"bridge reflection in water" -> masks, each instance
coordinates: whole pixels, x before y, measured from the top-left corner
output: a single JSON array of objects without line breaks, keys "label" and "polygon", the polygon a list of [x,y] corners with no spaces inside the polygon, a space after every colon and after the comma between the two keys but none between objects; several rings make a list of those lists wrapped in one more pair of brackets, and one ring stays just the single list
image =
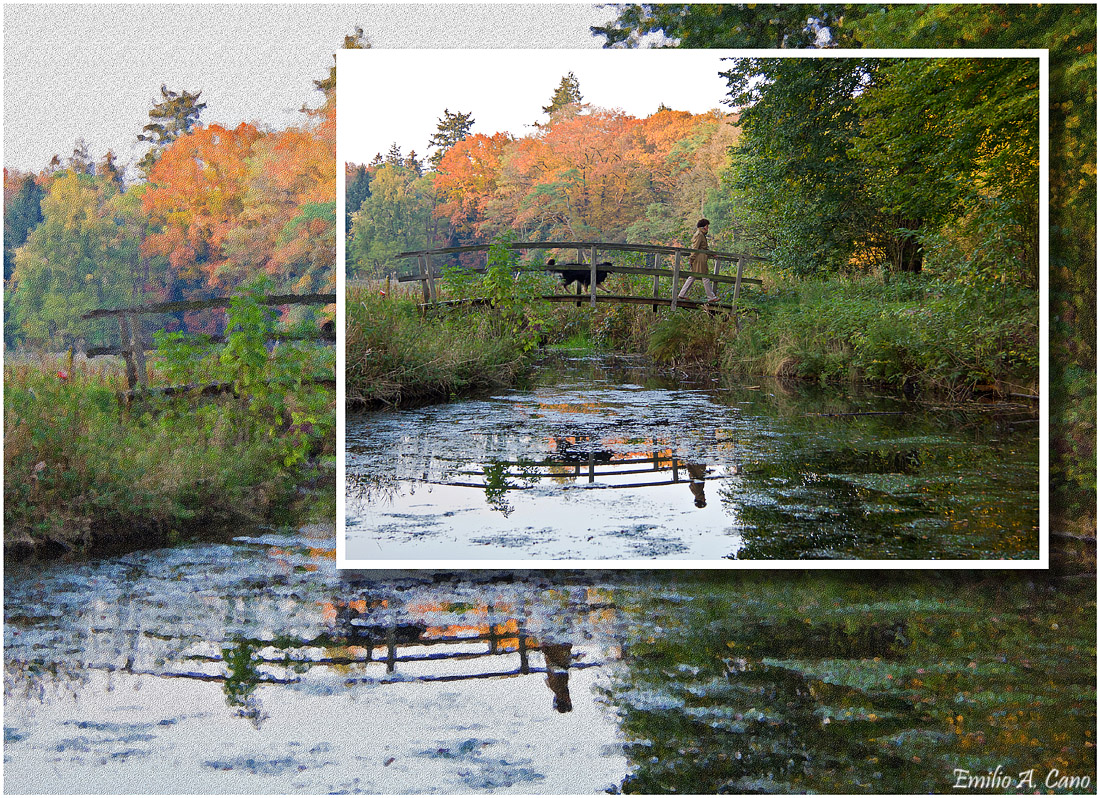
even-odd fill
[{"label": "bridge reflection in water", "polygon": [[349,525],[348,559],[436,559],[444,557],[473,561],[484,559],[626,559],[668,556],[686,558],[728,556],[740,548],[736,500],[719,500],[719,490],[737,483],[742,469],[734,451],[724,450],[725,460],[708,464],[701,455],[683,456],[676,444],[653,437],[643,440],[577,435],[553,435],[528,450],[542,449],[545,456],[465,459],[455,453],[431,458],[417,472],[405,468],[398,481],[378,482],[349,470],[346,485]]},{"label": "bridge reflection in water", "polygon": [[[60,615],[9,628],[6,658],[6,725],[9,730],[6,785],[11,791],[35,791],[41,772],[58,773],[49,784],[59,792],[170,792],[184,782],[191,792],[365,792],[475,792],[508,787],[559,794],[601,791],[621,782],[627,766],[614,716],[600,696],[621,654],[618,614],[608,590],[548,585],[543,580],[491,577],[457,582],[443,574],[379,580],[368,573],[264,575],[263,561],[252,562],[250,578],[226,584],[219,566],[225,547],[207,547],[211,568],[188,562],[187,573],[207,573],[195,601],[159,579],[160,595],[121,601],[91,601]],[[277,562],[310,563],[316,557],[280,547],[258,546]],[[94,585],[124,576],[111,564],[79,568]],[[150,768],[153,761],[172,762],[170,767]]]}]

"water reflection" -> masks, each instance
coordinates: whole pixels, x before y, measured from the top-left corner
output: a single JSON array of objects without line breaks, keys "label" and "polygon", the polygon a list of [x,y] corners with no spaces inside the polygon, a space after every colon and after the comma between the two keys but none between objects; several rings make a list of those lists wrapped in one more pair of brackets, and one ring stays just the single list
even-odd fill
[{"label": "water reflection", "polygon": [[[1005,406],[992,413],[980,408],[937,408],[869,394],[847,394],[779,383],[702,386],[653,378],[641,369],[609,368],[590,363],[546,370],[541,386],[487,398],[407,411],[367,414],[349,420],[346,494],[348,511],[347,556],[354,561],[400,560],[747,559],[1025,559],[1038,557],[1038,440],[1034,428],[1016,423],[1032,411],[1026,406]],[[470,495],[473,487],[483,492],[484,502]]]},{"label": "water reflection", "polygon": [[1044,572],[978,574],[737,572],[708,575],[597,572],[337,573],[326,533],[258,531],[222,545],[202,544],[87,563],[8,567],[5,576],[5,788],[10,792],[153,792],[240,793],[591,792],[950,792],[955,768],[1095,774],[1095,582],[1054,579]]},{"label": "water reflection", "polygon": [[48,792],[174,792],[185,783],[189,792],[464,792],[523,787],[556,793],[597,792],[620,781],[626,765],[610,714],[592,690],[619,656],[613,609],[604,589],[498,574],[464,579],[434,573],[403,576],[336,572],[331,537],[256,532],[228,544],[146,552],[94,563],[8,568],[6,583],[5,671],[6,785],[9,791],[43,791],[42,773],[57,774]]}]

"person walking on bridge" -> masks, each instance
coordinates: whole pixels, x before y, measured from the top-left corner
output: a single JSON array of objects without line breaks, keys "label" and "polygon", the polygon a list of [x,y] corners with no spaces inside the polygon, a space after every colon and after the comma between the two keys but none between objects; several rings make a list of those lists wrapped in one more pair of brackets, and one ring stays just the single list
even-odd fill
[{"label": "person walking on bridge", "polygon": [[[683,300],[696,279],[696,274],[708,274],[708,252],[696,252],[691,255],[689,260],[691,269],[695,274],[689,276],[678,294],[678,299]],[[708,236],[710,221],[704,218],[697,221],[697,228],[689,248],[699,250],[708,248]],[[709,279],[703,278],[702,280],[707,297],[707,301],[712,302],[718,299],[713,283]]]}]

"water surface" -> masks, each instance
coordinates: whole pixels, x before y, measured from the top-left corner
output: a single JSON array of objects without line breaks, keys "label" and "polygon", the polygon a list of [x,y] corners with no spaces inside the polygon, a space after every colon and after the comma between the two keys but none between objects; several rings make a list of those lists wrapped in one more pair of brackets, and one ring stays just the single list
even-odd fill
[{"label": "water surface", "polygon": [[1030,406],[952,408],[877,395],[871,390],[840,391],[761,380],[722,385],[659,375],[632,361],[579,359],[545,365],[534,387],[419,409],[361,414],[349,418],[347,442],[347,557],[353,561],[416,560],[484,560],[957,559],[1033,559],[1038,557],[1038,429]]},{"label": "water surface", "polygon": [[1040,782],[1053,769],[1095,782],[1095,580],[1054,579],[1045,572],[978,573],[714,572],[704,577],[672,572],[338,572],[332,530],[238,530],[235,538],[77,563],[12,566],[5,568],[4,786],[7,793],[379,793],[517,793],[526,794],[779,792],[950,793],[959,767],[980,773],[1036,769]]}]

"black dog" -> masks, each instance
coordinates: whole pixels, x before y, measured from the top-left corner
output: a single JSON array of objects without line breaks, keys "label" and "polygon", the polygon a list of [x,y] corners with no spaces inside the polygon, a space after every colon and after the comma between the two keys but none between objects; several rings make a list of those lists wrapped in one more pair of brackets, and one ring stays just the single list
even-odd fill
[{"label": "black dog", "polygon": [[[571,284],[576,283],[579,289],[588,289],[591,284],[591,268],[582,263],[571,263],[559,265],[555,265],[555,259],[551,258],[547,262],[548,270],[558,273],[562,279],[564,288],[568,288]],[[607,278],[611,272],[607,270],[596,268],[596,283],[598,288]],[[601,262],[597,266],[611,266],[611,262]]]}]

